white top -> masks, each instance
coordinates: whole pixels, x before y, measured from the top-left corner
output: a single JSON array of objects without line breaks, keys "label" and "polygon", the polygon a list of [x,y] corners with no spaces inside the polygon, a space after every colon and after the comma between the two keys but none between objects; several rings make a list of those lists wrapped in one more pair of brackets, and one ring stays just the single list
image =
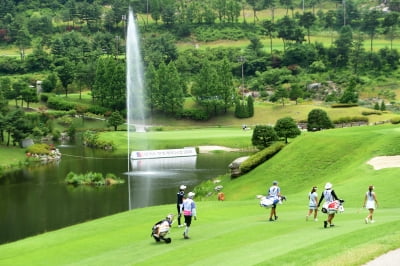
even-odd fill
[{"label": "white top", "polygon": [[316,207],[318,204],[317,199],[318,195],[317,192],[314,191],[312,194],[310,191],[309,196],[309,206],[312,207]]},{"label": "white top", "polygon": [[268,198],[278,198],[278,197],[280,194],[280,188],[276,185],[274,185],[270,187],[267,195]]}]

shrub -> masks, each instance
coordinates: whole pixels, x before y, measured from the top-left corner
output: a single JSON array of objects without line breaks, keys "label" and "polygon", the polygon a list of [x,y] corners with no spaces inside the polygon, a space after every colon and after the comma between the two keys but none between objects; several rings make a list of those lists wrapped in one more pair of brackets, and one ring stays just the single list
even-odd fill
[{"label": "shrub", "polygon": [[285,147],[285,144],[282,142],[277,142],[251,156],[240,165],[240,169],[241,173],[242,174],[246,173],[250,171],[274,156],[277,153]]},{"label": "shrub", "polygon": [[36,154],[41,155],[45,155],[50,154],[51,148],[51,146],[47,144],[41,143],[43,144],[34,144],[30,146],[26,149],[26,153]]},{"label": "shrub", "polygon": [[337,104],[333,104],[332,103],[331,108],[346,108],[355,107],[359,105],[355,103],[339,103]]},{"label": "shrub", "polygon": [[124,180],[110,173],[106,174],[105,178],[101,173],[93,172],[88,172],[84,174],[77,174],[73,172],[69,172],[66,177],[64,181],[68,184],[77,185],[94,185],[98,186],[101,185],[105,185],[120,184],[125,182]]},{"label": "shrub", "polygon": [[75,105],[60,98],[56,97],[50,97],[47,102],[47,106],[52,109],[59,110],[65,110],[65,111],[69,110],[74,109]]},{"label": "shrub", "polygon": [[382,113],[382,111],[378,110],[373,110],[369,111],[364,111],[363,110],[362,115],[366,116],[371,115],[381,115]]},{"label": "shrub", "polygon": [[182,118],[186,119],[190,119],[198,121],[205,121],[209,119],[209,114],[205,111],[201,109],[185,109],[178,115]]},{"label": "shrub", "polygon": [[400,124],[400,118],[398,117],[394,118],[393,118],[389,121],[393,124]]},{"label": "shrub", "polygon": [[333,121],[334,124],[339,124],[355,122],[367,122],[370,120],[366,117],[342,117]]}]

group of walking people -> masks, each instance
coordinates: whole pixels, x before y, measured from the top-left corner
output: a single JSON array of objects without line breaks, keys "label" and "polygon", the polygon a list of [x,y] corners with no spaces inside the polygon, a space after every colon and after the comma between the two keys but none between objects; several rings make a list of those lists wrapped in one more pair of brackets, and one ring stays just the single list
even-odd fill
[{"label": "group of walking people", "polygon": [[[341,201],[333,189],[332,183],[327,182],[325,188],[318,202],[318,198],[317,187],[315,186],[313,187],[308,196],[309,200],[309,210],[306,216],[306,220],[308,220],[310,216],[314,213],[313,217],[314,221],[318,221],[317,214],[318,216],[318,210],[321,204],[324,199],[328,204],[335,201]],[[372,190],[374,190],[374,186],[370,185],[365,195],[363,204],[362,208],[366,208],[369,212],[367,217],[365,219],[365,223],[374,223],[373,217],[374,211],[378,204],[376,193]],[[336,211],[331,211],[327,211],[328,216],[324,223],[324,228],[331,227],[335,226],[332,222],[335,215]]]},{"label": "group of walking people", "polygon": [[[326,205],[337,202],[342,203],[343,201],[337,195],[333,189],[332,184],[328,182],[325,186],[323,192],[318,200],[317,186],[313,186],[311,190],[308,195],[309,203],[309,208],[308,212],[306,216],[306,222],[313,216],[314,221],[318,221],[318,210],[321,205],[322,201],[325,200]],[[367,217],[365,219],[365,223],[374,223],[373,217],[374,211],[378,205],[378,201],[376,195],[374,191],[374,186],[370,185],[365,195],[363,205],[362,207],[368,209],[369,212]],[[273,204],[270,212],[269,221],[276,221],[278,218],[276,211],[276,205],[279,201],[279,198],[282,197],[280,188],[277,181],[273,181],[272,185],[267,192],[267,198],[273,199]],[[324,228],[331,227],[335,226],[332,221],[334,218],[338,208],[330,209],[324,210],[328,214],[327,219],[323,221]]]},{"label": "group of walking people", "polygon": [[[189,192],[186,197],[185,193],[186,185],[181,185],[177,194],[177,211],[178,215],[177,219],[178,223],[178,227],[185,227],[183,234],[184,239],[189,239],[189,230],[193,219],[197,220],[196,204],[194,200],[195,192]],[[328,182],[325,186],[320,198],[318,198],[317,186],[313,186],[308,195],[309,203],[309,209],[306,218],[306,222],[312,217],[313,221],[318,221],[318,210],[320,207],[323,200],[328,204],[336,201],[341,201],[333,189],[332,184]],[[278,218],[276,208],[282,197],[280,188],[277,181],[273,181],[272,186],[268,189],[266,197],[272,200],[271,210],[270,212],[269,221],[276,221]],[[374,223],[373,217],[374,211],[378,204],[376,194],[374,191],[374,186],[370,185],[365,195],[363,205],[362,207],[368,209],[369,213],[365,219],[365,223]],[[327,219],[323,221],[324,228],[335,226],[332,221],[334,218],[337,210],[326,210],[327,215]],[[182,225],[182,214],[184,218],[184,222]]]}]

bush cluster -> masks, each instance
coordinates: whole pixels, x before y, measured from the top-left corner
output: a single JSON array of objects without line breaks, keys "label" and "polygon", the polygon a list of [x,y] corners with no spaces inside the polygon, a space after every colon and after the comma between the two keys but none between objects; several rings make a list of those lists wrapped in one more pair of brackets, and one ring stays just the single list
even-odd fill
[{"label": "bush cluster", "polygon": [[393,118],[389,121],[393,124],[400,124],[400,118],[398,117],[394,118]]},{"label": "bush cluster", "polygon": [[27,146],[26,153],[42,155],[46,155],[50,154],[51,148],[51,146],[47,144],[43,143],[38,143],[40,144],[34,144],[28,147]]},{"label": "bush cluster", "polygon": [[113,174],[109,173],[104,177],[101,173],[93,172],[88,172],[85,174],[77,174],[73,172],[69,172],[66,177],[64,181],[68,184],[77,185],[106,185],[119,184],[124,183],[124,180],[118,177],[117,177]]},{"label": "bush cluster", "polygon": [[240,169],[241,173],[242,174],[246,173],[250,171],[274,156],[277,153],[285,147],[285,144],[282,142],[277,142],[251,156],[240,165]]},{"label": "bush cluster", "polygon": [[337,119],[332,122],[335,124],[339,124],[355,122],[367,122],[370,120],[366,117],[360,117],[354,116],[356,117],[342,117]]},{"label": "bush cluster", "polygon": [[209,115],[206,111],[199,109],[185,109],[179,114],[180,118],[196,120],[197,121],[205,121],[209,119]]},{"label": "bush cluster", "polygon": [[332,103],[331,108],[345,108],[356,107],[359,105],[355,103],[336,103],[338,104],[333,104]]},{"label": "bush cluster", "polygon": [[382,115],[382,111],[376,110],[372,110],[370,111],[364,111],[363,110],[362,115],[366,116],[371,115]]},{"label": "bush cluster", "polygon": [[110,150],[114,149],[114,143],[111,141],[109,141],[99,140],[99,133],[97,132],[89,131],[85,131],[82,136],[83,142],[84,145],[88,147],[95,148],[106,149]]}]

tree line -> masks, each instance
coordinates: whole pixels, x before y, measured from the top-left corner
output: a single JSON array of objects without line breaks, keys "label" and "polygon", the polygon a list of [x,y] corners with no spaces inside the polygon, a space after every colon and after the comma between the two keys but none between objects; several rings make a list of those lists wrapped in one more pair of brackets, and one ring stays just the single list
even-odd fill
[{"label": "tree line", "polygon": [[[367,9],[352,1],[340,2],[252,0],[196,1],[151,0],[147,1],[80,1],[74,0],[22,1],[0,0],[2,8],[0,12],[0,43],[5,47],[18,47],[20,57],[0,56],[0,97],[3,107],[10,100],[14,100],[17,106],[37,101],[36,90],[32,88],[40,76],[43,91],[48,93],[63,94],[67,97],[69,93],[90,90],[94,104],[99,106],[99,112],[112,111],[125,112],[125,33],[128,4],[136,11],[142,37],[142,54],[146,68],[146,101],[152,113],[159,112],[186,118],[204,120],[216,115],[224,114],[234,105],[236,117],[252,116],[252,100],[244,96],[252,92],[263,99],[285,104],[288,99],[296,101],[316,98],[330,102],[354,103],[358,101],[358,92],[365,82],[366,77],[388,76],[398,70],[399,54],[392,46],[398,30],[399,16],[396,1],[388,1],[391,13],[380,9]],[[249,43],[245,48],[199,48],[178,49],[177,41],[190,37],[194,40],[211,41],[223,38],[234,40],[247,39]],[[323,30],[333,36],[330,43],[311,42],[311,36]],[[373,45],[377,35],[390,38],[390,46],[376,50]],[[195,109],[184,109],[184,100],[191,96],[197,104]],[[284,45],[282,50],[273,49],[272,41],[279,37]],[[257,14],[267,10],[271,14],[269,19],[259,19]],[[275,17],[274,12],[277,8],[285,8],[284,17]],[[249,21],[244,14],[247,9],[253,11],[253,20]],[[309,86],[316,81],[320,81],[322,89],[316,90]],[[332,8],[316,10],[316,6],[325,4]],[[382,96],[389,99],[395,96],[389,92]],[[364,40],[369,40],[369,48],[363,47]],[[305,10],[299,9],[304,2]],[[333,81],[334,87],[326,81]]]}]

